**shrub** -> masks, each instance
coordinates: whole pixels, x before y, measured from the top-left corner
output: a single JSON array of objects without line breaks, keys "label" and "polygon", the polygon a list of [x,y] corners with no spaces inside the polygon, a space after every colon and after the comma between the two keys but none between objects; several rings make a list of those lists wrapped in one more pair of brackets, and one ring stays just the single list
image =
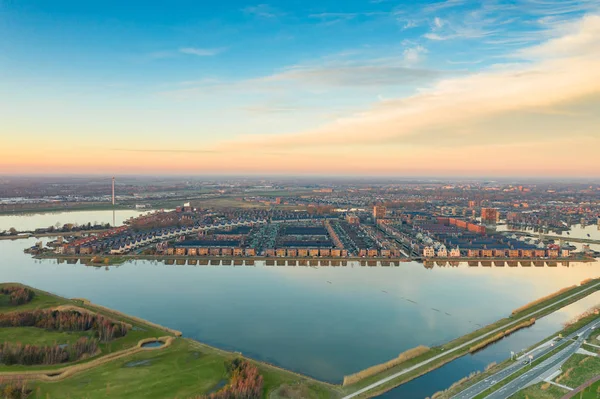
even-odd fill
[{"label": "shrub", "polygon": [[469,352],[472,353],[484,348],[489,345],[511,334],[516,331],[530,326],[534,324],[536,320],[535,318],[530,318],[532,319],[527,320],[516,325],[506,330],[500,332],[487,339],[484,340],[476,344],[469,348]]},{"label": "shrub", "polygon": [[5,399],[24,399],[28,396],[31,391],[27,388],[26,383],[21,380],[9,379],[4,379],[0,376],[0,398]]},{"label": "shrub", "polygon": [[29,302],[33,299],[35,295],[34,291],[28,288],[16,286],[8,286],[0,288],[0,294],[3,294],[9,296],[9,303],[16,306],[24,304]]},{"label": "shrub", "polygon": [[50,330],[73,331],[86,331],[93,330],[101,341],[106,342],[126,335],[128,331],[128,326],[124,323],[107,318],[103,316],[89,313],[84,313],[74,310],[32,310],[34,311],[16,312],[4,314],[0,314],[0,327],[33,327],[42,328]]},{"label": "shrub", "polygon": [[226,365],[230,378],[230,382],[220,390],[208,395],[198,396],[193,399],[258,399],[262,398],[264,382],[262,376],[260,375],[257,367],[248,361],[243,359],[235,359]]},{"label": "shrub", "polygon": [[85,355],[92,355],[96,353],[98,349],[98,341],[95,339],[89,339],[86,337],[82,337],[73,344],[68,346],[55,345],[51,346],[41,346],[17,344],[6,342],[0,346],[0,363],[7,365],[12,365],[16,364],[25,365],[48,365],[61,363],[78,360]]}]

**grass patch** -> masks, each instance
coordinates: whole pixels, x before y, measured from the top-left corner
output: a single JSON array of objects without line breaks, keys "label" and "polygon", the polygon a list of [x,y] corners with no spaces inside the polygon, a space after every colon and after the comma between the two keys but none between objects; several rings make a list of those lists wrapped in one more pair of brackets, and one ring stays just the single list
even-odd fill
[{"label": "grass patch", "polygon": [[582,391],[581,396],[578,396],[578,398],[583,399],[597,399],[600,395],[600,380],[594,383],[590,386],[586,388]]},{"label": "grass patch", "polygon": [[214,354],[201,352],[197,349],[191,349],[187,340],[180,339],[175,341],[171,347],[160,350],[143,352],[108,363],[58,382],[37,382],[32,384],[33,398],[121,398],[184,398],[209,392],[227,376],[224,362],[222,357]]},{"label": "grass patch", "polygon": [[600,374],[600,358],[576,353],[567,360],[561,368],[564,370],[570,370],[569,373],[557,377],[556,381],[560,378],[560,383],[568,386],[572,388],[576,388],[592,378]]},{"label": "grass patch", "polygon": [[93,333],[89,332],[52,331],[44,330],[34,327],[11,327],[9,328],[0,328],[0,343],[8,341],[8,342],[42,346],[48,346],[56,344],[70,344],[75,342],[79,337],[93,337]]},{"label": "grass patch", "polygon": [[526,388],[518,392],[509,398],[513,399],[558,399],[563,397],[568,391],[555,385],[546,383],[539,383],[532,386]]},{"label": "grass patch", "polygon": [[[188,398],[194,395],[207,394],[216,390],[228,378],[225,364],[237,356],[235,354],[214,349],[191,340],[179,338],[169,347],[162,350],[148,351],[125,357],[77,374],[59,382],[37,382],[30,384],[33,391],[31,398],[49,399],[66,398],[98,399],[103,398],[146,398],[150,399],[169,398]],[[279,370],[260,363],[256,363],[264,379],[265,387],[263,397],[269,398],[283,384],[294,387],[307,395],[301,398],[314,399],[322,399],[336,397],[334,392],[324,384],[312,383],[283,370]]]}]

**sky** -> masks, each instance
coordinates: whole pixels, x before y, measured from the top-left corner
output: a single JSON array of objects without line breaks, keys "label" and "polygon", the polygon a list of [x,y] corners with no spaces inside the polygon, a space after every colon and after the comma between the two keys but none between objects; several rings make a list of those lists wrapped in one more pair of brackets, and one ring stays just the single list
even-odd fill
[{"label": "sky", "polygon": [[600,177],[600,0],[528,0],[444,1],[376,0],[196,1],[172,0],[168,2],[130,1],[0,0],[0,174],[251,174],[378,176],[481,176]]}]

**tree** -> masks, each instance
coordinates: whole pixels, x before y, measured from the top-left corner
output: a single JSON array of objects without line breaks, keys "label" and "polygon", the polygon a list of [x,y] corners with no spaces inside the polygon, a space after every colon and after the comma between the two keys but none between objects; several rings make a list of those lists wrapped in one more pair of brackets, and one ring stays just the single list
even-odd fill
[{"label": "tree", "polygon": [[15,235],[17,234],[17,230],[13,227],[12,226],[9,230],[10,235]]}]

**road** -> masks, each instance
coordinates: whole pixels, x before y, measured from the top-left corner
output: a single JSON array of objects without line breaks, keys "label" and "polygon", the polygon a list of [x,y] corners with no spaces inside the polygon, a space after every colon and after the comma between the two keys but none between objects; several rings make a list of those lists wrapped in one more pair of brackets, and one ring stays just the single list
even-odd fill
[{"label": "road", "polygon": [[[524,363],[525,359],[521,359],[521,360],[514,362],[498,372],[471,386],[451,398],[454,399],[469,399],[474,397],[489,388],[495,384],[500,382],[514,373],[524,368],[529,367],[529,365]],[[555,347],[545,343],[528,352],[528,355],[532,355],[534,360],[543,356],[555,349]],[[589,330],[591,326],[595,326],[600,323],[596,320],[591,323],[583,327],[575,332],[564,338],[566,340],[572,339],[576,336],[580,336],[586,333],[589,335]],[[576,345],[576,341],[568,347],[575,346],[574,352],[576,351],[580,345]],[[525,381],[523,375],[514,381]],[[559,344],[565,341],[564,340],[559,342]],[[537,369],[540,365],[533,368]],[[500,396],[504,398],[509,396]]]},{"label": "road", "polygon": [[[583,332],[581,329],[577,338],[565,348],[532,368],[514,380],[510,382],[498,390],[487,396],[486,399],[504,399],[513,395],[522,389],[535,382],[541,375],[565,362],[570,357],[580,348],[584,341],[589,335],[598,322],[596,319],[595,321],[587,325]],[[578,334],[572,334],[571,337],[573,337]]]},{"label": "road", "polygon": [[449,354],[469,346],[485,337],[492,335],[522,321],[530,318],[560,303],[567,301],[576,296],[584,292],[591,290],[595,290],[600,284],[600,283],[597,283],[586,288],[542,308],[537,311],[515,320],[513,322],[492,330],[462,344],[443,352],[424,361],[382,379],[354,392],[342,398],[343,399],[349,399],[357,396],[369,391],[405,374],[427,365]]}]

